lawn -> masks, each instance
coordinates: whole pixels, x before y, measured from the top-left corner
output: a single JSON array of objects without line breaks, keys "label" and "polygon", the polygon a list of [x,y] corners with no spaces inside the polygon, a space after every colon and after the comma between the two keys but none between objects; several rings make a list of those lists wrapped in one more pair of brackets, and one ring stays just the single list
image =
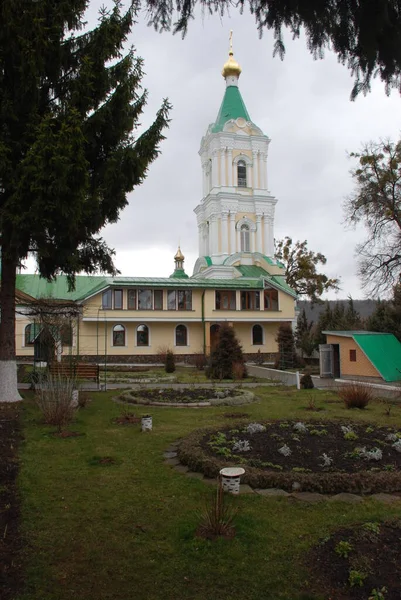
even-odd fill
[{"label": "lawn", "polygon": [[[71,429],[84,434],[79,437],[63,439],[53,437],[51,427],[44,425],[30,393],[26,393],[22,411],[24,441],[20,447],[21,467],[18,481],[21,504],[22,533],[26,542],[23,556],[26,590],[17,600],[115,600],[194,599],[301,600],[321,598],[307,593],[315,565],[307,556],[308,549],[335,529],[368,520],[381,520],[392,515],[401,516],[400,504],[389,506],[369,500],[357,505],[325,502],[312,506],[283,498],[270,498],[248,495],[228,499],[239,508],[236,523],[237,536],[231,540],[206,541],[193,536],[199,521],[199,512],[212,497],[214,491],[203,482],[188,478],[163,463],[162,452],[173,442],[199,427],[224,426],[234,422],[223,416],[228,407],[196,409],[151,408],[153,432],[141,434],[139,425],[119,426],[112,422],[120,413],[120,407],[112,401],[113,392],[93,393],[91,404],[79,411]],[[230,412],[248,412],[251,420],[294,418],[300,419],[334,419],[401,426],[401,409],[397,405],[387,417],[383,405],[376,402],[363,411],[346,410],[333,392],[313,391],[317,404],[325,410],[319,412],[305,411],[312,392],[285,388],[260,388],[255,389],[259,402],[243,407],[230,407]],[[97,464],[95,457],[113,457],[116,463]],[[140,407],[134,407],[138,414],[146,412]]]}]

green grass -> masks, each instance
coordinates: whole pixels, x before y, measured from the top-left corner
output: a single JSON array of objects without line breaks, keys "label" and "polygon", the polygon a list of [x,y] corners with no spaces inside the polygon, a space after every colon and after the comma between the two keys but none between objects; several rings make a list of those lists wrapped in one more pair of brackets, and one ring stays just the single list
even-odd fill
[{"label": "green grass", "polygon": [[[112,421],[121,411],[112,400],[113,392],[95,393],[89,406],[79,412],[72,429],[86,435],[68,439],[56,439],[50,435],[52,428],[44,425],[29,393],[24,401],[23,414],[25,440],[20,448],[21,466],[19,481],[22,506],[22,531],[26,542],[23,560],[26,573],[27,590],[17,600],[154,600],[158,599],[199,600],[209,598],[259,600],[300,600],[314,597],[301,594],[309,579],[305,558],[308,547],[329,534],[333,528],[364,520],[375,521],[394,515],[401,515],[401,509],[369,501],[357,506],[326,502],[316,505],[306,505],[280,498],[265,498],[254,495],[229,498],[239,509],[236,520],[237,536],[232,540],[204,541],[194,537],[199,513],[213,493],[209,486],[180,474],[163,464],[162,453],[170,443],[200,427],[223,425],[232,421],[221,416],[226,412],[248,412],[253,420],[272,418],[321,419],[325,418],[362,421],[401,427],[401,411],[398,406],[387,418],[381,405],[374,403],[362,411],[347,411],[331,392],[306,391],[278,388],[256,388],[259,402],[245,407],[226,407],[199,409],[152,408],[154,432],[143,434],[138,426],[118,427]],[[309,412],[304,409],[312,392],[325,412]],[[93,457],[114,457],[117,464],[100,466]],[[145,411],[135,406],[138,415]]]},{"label": "green grass", "polygon": [[[211,383],[210,379],[206,377],[205,372],[191,367],[187,367],[177,366],[175,372],[171,373],[166,373],[164,367],[150,367],[148,371],[107,371],[107,381],[111,382],[123,382],[128,379],[141,379],[145,384],[147,379],[156,378],[175,377],[175,383]],[[241,381],[251,383],[266,383],[270,380],[250,376]],[[100,370],[100,380],[102,383],[105,379],[105,370]],[[233,383],[233,380],[222,379],[222,383]]]}]

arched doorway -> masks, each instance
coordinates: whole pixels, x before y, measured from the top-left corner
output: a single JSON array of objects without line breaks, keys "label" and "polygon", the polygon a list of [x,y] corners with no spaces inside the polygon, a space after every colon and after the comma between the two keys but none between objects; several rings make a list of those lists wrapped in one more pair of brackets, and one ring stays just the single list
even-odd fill
[{"label": "arched doorway", "polygon": [[220,324],[212,324],[210,328],[210,346],[211,352],[214,350],[218,342],[219,336]]}]

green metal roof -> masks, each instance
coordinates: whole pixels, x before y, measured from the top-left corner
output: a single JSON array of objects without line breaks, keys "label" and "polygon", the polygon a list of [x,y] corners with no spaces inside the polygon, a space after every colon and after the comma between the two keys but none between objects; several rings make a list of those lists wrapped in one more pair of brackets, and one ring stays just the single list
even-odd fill
[{"label": "green metal roof", "polygon": [[355,341],[381,375],[385,381],[394,381],[401,380],[401,344],[393,334],[365,334],[357,333],[352,336]]},{"label": "green metal roof", "polygon": [[190,277],[185,273],[184,269],[176,269],[170,276],[170,278],[181,279],[187,279]]},{"label": "green metal roof", "polygon": [[215,123],[212,128],[212,133],[216,133],[222,131],[227,121],[241,117],[247,121],[251,120],[238,87],[236,86],[227,86],[224,97]]},{"label": "green metal roof", "polygon": [[68,287],[67,277],[62,275],[58,276],[54,281],[49,281],[37,275],[18,274],[16,282],[16,288],[35,298],[50,298],[66,300],[77,300],[81,298],[90,295],[94,289],[103,287],[106,284],[107,278],[103,276],[76,276],[75,283],[75,290],[69,292]]},{"label": "green metal roof", "polygon": [[380,374],[384,380],[389,382],[401,380],[401,344],[393,334],[364,331],[323,331],[324,334],[335,335],[342,337],[352,337],[356,343]]},{"label": "green metal roof", "polygon": [[268,273],[262,267],[254,265],[240,265],[235,267],[241,274],[244,277],[259,278],[259,277],[268,275]]}]

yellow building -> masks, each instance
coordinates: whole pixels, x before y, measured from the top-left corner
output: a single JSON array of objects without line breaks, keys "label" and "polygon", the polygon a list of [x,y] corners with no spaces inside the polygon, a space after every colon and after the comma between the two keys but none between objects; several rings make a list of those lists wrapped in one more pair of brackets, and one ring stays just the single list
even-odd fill
[{"label": "yellow building", "polygon": [[188,360],[199,354],[208,354],[216,341],[220,324],[226,321],[233,326],[249,360],[260,352],[266,360],[273,360],[277,351],[276,336],[280,322],[294,322],[295,293],[285,282],[283,265],[274,258],[274,210],[277,200],[268,192],[267,175],[267,157],[270,140],[251,120],[238,88],[238,82],[241,70],[230,49],[229,59],[223,68],[226,90],[216,121],[210,125],[201,142],[200,152],[203,176],[202,200],[195,209],[199,238],[199,257],[190,278],[185,272],[183,255],[180,248],[175,256],[175,270],[169,278],[104,277],[77,276],[75,292],[69,292],[66,277],[60,276],[52,284],[34,275],[17,275],[17,288],[35,299],[46,299],[58,304],[62,316],[64,303],[73,303],[80,311],[75,317],[69,312],[61,331],[59,323],[50,326],[55,345],[41,339],[44,328],[27,304],[17,310],[16,346],[18,358],[47,360],[54,354],[61,356],[75,355],[83,360],[133,363],[157,361],[159,352],[171,347],[178,359]]}]

